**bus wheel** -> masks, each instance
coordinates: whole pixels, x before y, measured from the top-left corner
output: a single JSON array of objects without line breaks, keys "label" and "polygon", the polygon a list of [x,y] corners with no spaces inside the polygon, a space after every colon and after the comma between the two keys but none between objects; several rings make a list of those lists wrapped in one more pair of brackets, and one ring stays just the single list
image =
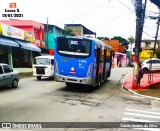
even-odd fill
[{"label": "bus wheel", "polygon": [[41,77],[39,76],[37,76],[37,80],[41,80]]},{"label": "bus wheel", "polygon": [[100,77],[96,86],[96,89],[99,89],[101,85],[101,82]]},{"label": "bus wheel", "polygon": [[66,82],[65,84],[69,87],[73,87],[74,84],[72,83]]}]

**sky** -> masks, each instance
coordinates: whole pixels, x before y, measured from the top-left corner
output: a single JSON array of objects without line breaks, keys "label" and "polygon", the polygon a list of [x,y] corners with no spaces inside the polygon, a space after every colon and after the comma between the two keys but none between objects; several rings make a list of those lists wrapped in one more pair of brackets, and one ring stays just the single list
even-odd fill
[{"label": "sky", "polygon": [[[120,36],[126,39],[131,36],[135,37],[136,27],[136,17],[135,10],[134,6],[132,2],[135,0],[0,0],[0,20],[8,20],[9,18],[2,17],[2,14],[5,13],[5,9],[9,9],[9,3],[16,3],[18,8],[23,15],[19,20],[33,20],[37,22],[43,23],[47,24],[47,17],[48,19],[48,24],[55,25],[61,28],[64,28],[64,24],[81,24],[83,25],[97,34],[97,37],[106,37],[111,38],[115,36]],[[148,16],[158,16],[158,8],[148,0],[147,1],[146,15],[144,27],[144,31],[142,39],[154,39],[156,32],[157,23],[156,25],[157,20],[150,19]]]}]

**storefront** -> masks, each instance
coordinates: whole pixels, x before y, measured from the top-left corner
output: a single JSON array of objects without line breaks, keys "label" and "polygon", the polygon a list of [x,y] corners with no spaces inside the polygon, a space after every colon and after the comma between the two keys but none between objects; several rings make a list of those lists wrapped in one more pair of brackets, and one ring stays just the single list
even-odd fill
[{"label": "storefront", "polygon": [[115,52],[113,58],[112,65],[113,63],[114,67],[126,67],[126,54],[121,53],[117,52]]},{"label": "storefront", "polygon": [[30,42],[32,41],[27,41],[26,42],[25,37],[26,39],[25,34],[27,34],[27,31],[10,26],[9,26],[5,24],[0,23],[0,62],[2,63],[6,63],[10,65],[10,66],[15,68],[17,67],[21,68],[26,67],[32,67],[32,59],[36,53],[37,52],[41,52],[41,49],[36,46],[35,45]]}]

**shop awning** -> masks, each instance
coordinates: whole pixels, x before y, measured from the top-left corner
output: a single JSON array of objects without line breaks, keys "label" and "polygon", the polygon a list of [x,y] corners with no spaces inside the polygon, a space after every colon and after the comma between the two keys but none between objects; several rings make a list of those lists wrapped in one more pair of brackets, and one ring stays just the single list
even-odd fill
[{"label": "shop awning", "polygon": [[19,47],[19,44],[12,40],[8,38],[2,37],[0,37],[0,45],[4,45],[8,46]]},{"label": "shop awning", "polygon": [[26,41],[16,40],[14,40],[22,46],[20,47],[27,50],[38,51],[36,52],[41,52],[41,49],[36,46],[35,45],[31,43]]}]

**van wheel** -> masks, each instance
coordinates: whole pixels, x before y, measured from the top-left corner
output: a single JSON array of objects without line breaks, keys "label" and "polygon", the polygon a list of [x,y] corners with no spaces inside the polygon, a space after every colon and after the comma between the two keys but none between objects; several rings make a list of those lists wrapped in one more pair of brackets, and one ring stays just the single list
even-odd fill
[{"label": "van wheel", "polygon": [[41,77],[39,76],[37,76],[37,80],[41,80]]},{"label": "van wheel", "polygon": [[49,78],[49,79],[54,80],[54,76],[50,77]]},{"label": "van wheel", "polygon": [[14,88],[17,88],[18,86],[18,80],[17,79],[13,79],[11,86]]}]

